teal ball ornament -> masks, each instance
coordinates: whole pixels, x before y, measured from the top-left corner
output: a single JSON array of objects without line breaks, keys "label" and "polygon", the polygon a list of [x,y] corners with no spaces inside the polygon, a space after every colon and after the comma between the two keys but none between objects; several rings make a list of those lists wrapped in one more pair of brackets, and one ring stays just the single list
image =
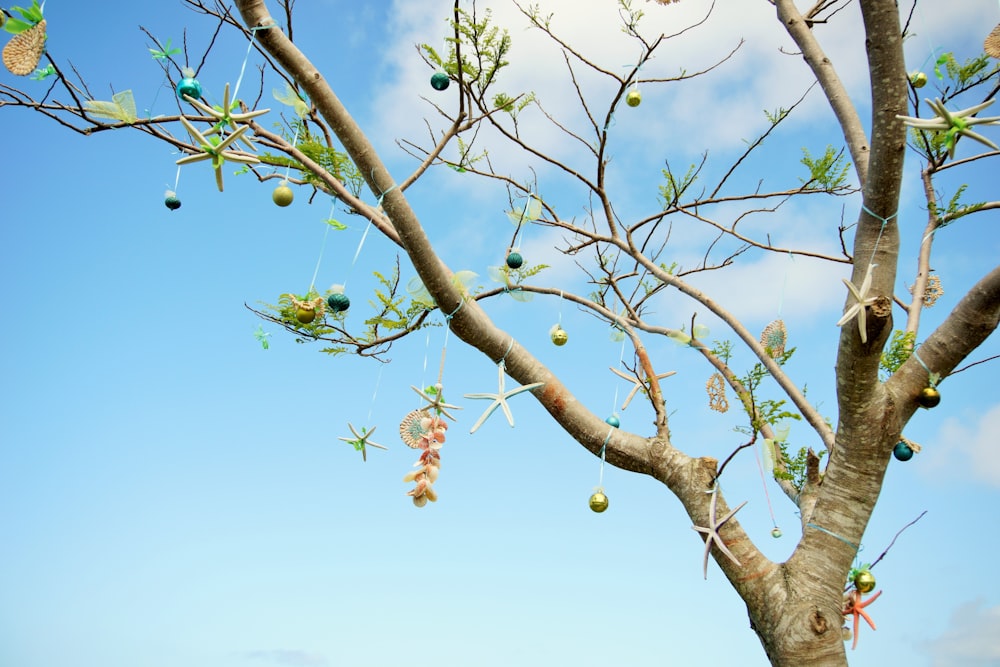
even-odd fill
[{"label": "teal ball ornament", "polygon": [[614,428],[619,428],[621,423],[619,417],[616,415],[612,415],[606,419],[605,422]]},{"label": "teal ball ornament", "polygon": [[516,269],[520,268],[523,264],[523,258],[520,253],[516,252],[510,252],[506,259],[507,266],[511,269]]},{"label": "teal ball ornament", "polygon": [[179,98],[183,100],[185,95],[194,99],[200,99],[202,94],[202,88],[200,83],[193,77],[184,77],[177,83],[176,91]]},{"label": "teal ball ornament", "polygon": [[444,91],[450,86],[450,78],[445,72],[436,72],[430,79],[431,86],[438,91]]},{"label": "teal ball ornament", "polygon": [[907,445],[907,443],[900,441],[895,446],[893,450],[893,454],[896,459],[900,461],[907,461],[912,458],[914,453],[912,448]]},{"label": "teal ball ornament", "polygon": [[181,206],[181,202],[174,192],[168,190],[165,194],[164,204],[171,211],[179,209]]},{"label": "teal ball ornament", "polygon": [[782,531],[776,526],[771,532],[771,536],[776,539],[782,537]]},{"label": "teal ball ornament", "polygon": [[333,293],[327,299],[327,303],[330,309],[334,312],[342,312],[348,310],[350,303],[349,297],[342,293]]}]

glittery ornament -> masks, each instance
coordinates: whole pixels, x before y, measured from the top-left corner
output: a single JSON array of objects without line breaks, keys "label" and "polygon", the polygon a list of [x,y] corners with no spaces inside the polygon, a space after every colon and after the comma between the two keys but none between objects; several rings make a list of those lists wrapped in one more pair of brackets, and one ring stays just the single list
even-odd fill
[{"label": "glittery ornament", "polygon": [[928,80],[927,76],[924,72],[916,71],[909,75],[909,79],[912,86],[917,89],[921,88],[925,86]]},{"label": "glittery ornament", "polygon": [[521,267],[523,263],[523,257],[517,252],[510,252],[506,259],[507,266],[511,269],[517,269]]},{"label": "glittery ornament", "polygon": [[596,513],[602,513],[608,508],[609,504],[608,498],[602,491],[598,491],[591,495],[589,502],[590,509]]},{"label": "glittery ornament", "polygon": [[430,79],[431,86],[438,91],[444,91],[450,86],[450,78],[445,72],[436,72]]},{"label": "glittery ornament", "polygon": [[619,417],[613,414],[606,419],[606,423],[615,428],[619,428],[621,423]]},{"label": "glittery ornament", "polygon": [[348,310],[350,303],[349,297],[342,293],[333,293],[327,299],[327,303],[332,312],[342,312]]},{"label": "glittery ornament", "polygon": [[566,344],[568,340],[568,333],[557,323],[550,331],[550,340],[557,346],[562,346]]},{"label": "glittery ornament", "polygon": [[909,460],[913,457],[914,451],[906,442],[900,441],[895,446],[893,450],[893,454],[896,459],[904,462]]},{"label": "glittery ornament", "polygon": [[787,330],[782,319],[778,319],[773,321],[766,326],[761,335],[760,341],[766,352],[773,358],[781,357],[785,352],[785,348],[787,341]]},{"label": "glittery ornament", "polygon": [[2,50],[2,60],[5,67],[13,74],[19,76],[25,76],[30,74],[36,69],[45,50],[46,36],[46,23],[44,19],[33,26],[14,36]]},{"label": "glittery ornament", "polygon": [[275,204],[280,207],[286,207],[290,205],[294,198],[294,193],[290,187],[289,188],[284,180],[272,193],[272,199]]},{"label": "glittery ornament", "polygon": [[183,100],[185,96],[198,100],[201,98],[202,92],[201,84],[192,76],[186,76],[178,82],[176,89],[177,96]]},{"label": "glittery ornament", "polygon": [[923,388],[918,397],[918,402],[921,407],[928,408],[936,407],[940,403],[941,397],[940,392],[933,386]]},{"label": "glittery ornament", "polygon": [[855,577],[853,582],[856,589],[862,593],[868,593],[875,589],[876,583],[876,579],[869,570],[861,570]]},{"label": "glittery ornament", "polygon": [[627,93],[626,98],[626,104],[630,107],[636,107],[640,105],[641,101],[641,93],[637,90],[633,89]]}]

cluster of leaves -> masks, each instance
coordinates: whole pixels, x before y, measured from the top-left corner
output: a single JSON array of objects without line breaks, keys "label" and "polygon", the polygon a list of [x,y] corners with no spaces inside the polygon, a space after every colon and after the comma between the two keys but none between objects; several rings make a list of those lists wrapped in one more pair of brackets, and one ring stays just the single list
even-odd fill
[{"label": "cluster of leaves", "polygon": [[883,351],[880,358],[880,368],[884,375],[883,379],[886,379],[897,371],[912,354],[914,347],[916,336],[915,332],[908,332],[901,330],[894,330],[890,340]]},{"label": "cluster of leaves", "polygon": [[799,161],[809,169],[809,179],[801,179],[804,188],[818,191],[834,193],[846,186],[847,176],[851,166],[850,162],[844,159],[844,149],[836,150],[832,145],[828,145],[820,158],[813,158],[807,148],[802,147],[803,157]]},{"label": "cluster of leaves", "polygon": [[487,8],[482,19],[478,20],[473,12],[458,8],[459,21],[452,19],[450,23],[453,30],[459,37],[447,37],[448,53],[444,57],[430,45],[422,44],[421,49],[429,62],[454,77],[458,75],[457,51],[462,50],[461,67],[463,80],[481,95],[494,82],[499,71],[510,63],[505,59],[511,48],[511,39],[507,30],[502,30],[492,23],[492,12]]},{"label": "cluster of leaves", "polygon": [[662,174],[665,180],[663,185],[658,186],[659,196],[660,202],[664,210],[670,209],[676,207],[684,194],[697,180],[699,169],[697,165],[691,164],[685,174],[679,178],[668,168],[662,169]]},{"label": "cluster of leaves", "polygon": [[[0,12],[0,22],[6,32],[16,35],[21,33],[31,28],[39,23],[44,19],[42,7],[37,0],[33,0],[32,4],[27,8],[16,6],[12,6],[6,13]],[[14,18],[15,13],[20,15],[22,18]],[[7,21],[3,21],[4,17]]]},{"label": "cluster of leaves", "polygon": [[940,207],[933,201],[929,201],[929,210],[931,215],[939,220],[942,227],[964,216],[975,212],[985,206],[986,202],[978,202],[970,204],[961,204],[961,198],[968,186],[967,184],[963,184],[958,188],[945,207]]},{"label": "cluster of leaves", "polygon": [[[353,195],[360,196],[365,183],[362,176],[346,153],[324,143],[309,131],[306,123],[298,120],[292,122],[290,127],[281,126],[281,131],[287,140],[294,141],[297,148],[325,171],[344,184]],[[327,193],[328,189],[318,175],[294,159],[282,154],[264,153],[261,161],[277,166],[294,169],[300,172],[305,182]]]},{"label": "cluster of leaves", "polygon": [[[789,453],[790,445],[783,440],[777,443],[785,467],[784,471],[777,469],[773,470],[774,478],[788,480],[797,490],[801,491],[805,483],[807,471],[808,448],[800,447],[794,456]],[[822,450],[817,455],[820,460],[827,454],[826,450]]]}]

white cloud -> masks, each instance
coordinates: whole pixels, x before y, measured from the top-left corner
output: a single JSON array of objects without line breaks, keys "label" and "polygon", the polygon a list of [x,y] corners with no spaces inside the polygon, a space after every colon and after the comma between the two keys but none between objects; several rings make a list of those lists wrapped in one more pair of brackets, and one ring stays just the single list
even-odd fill
[{"label": "white cloud", "polygon": [[932,667],[988,667],[1000,664],[1000,642],[996,641],[1000,633],[1000,605],[986,606],[984,600],[974,600],[959,606],[951,616],[948,627],[941,636],[926,643],[927,649],[930,655]]},{"label": "white cloud", "polygon": [[1000,449],[997,445],[997,434],[1000,430],[1000,403],[975,418],[963,422],[953,418],[947,419],[942,425],[933,446],[926,447],[922,452],[926,457],[928,474],[950,477],[955,476],[977,480],[993,486],[1000,487]]}]

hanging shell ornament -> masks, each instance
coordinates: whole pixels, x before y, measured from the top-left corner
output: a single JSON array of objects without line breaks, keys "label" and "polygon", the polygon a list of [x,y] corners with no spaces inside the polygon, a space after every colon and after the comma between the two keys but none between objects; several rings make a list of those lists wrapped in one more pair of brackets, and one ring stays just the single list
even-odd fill
[{"label": "hanging shell ornament", "polygon": [[32,73],[37,67],[45,50],[47,21],[43,19],[35,25],[15,35],[2,50],[2,60],[5,67],[13,74],[17,76],[26,76]]},{"label": "hanging shell ornament", "polygon": [[557,346],[562,346],[566,344],[568,340],[568,333],[562,328],[560,324],[556,324],[550,331],[550,338],[553,344]]}]

